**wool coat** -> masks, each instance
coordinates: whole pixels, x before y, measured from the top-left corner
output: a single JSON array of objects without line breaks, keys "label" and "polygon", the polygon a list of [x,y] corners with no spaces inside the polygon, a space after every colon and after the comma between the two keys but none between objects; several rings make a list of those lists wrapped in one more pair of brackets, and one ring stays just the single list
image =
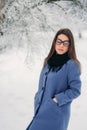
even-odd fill
[{"label": "wool coat", "polygon": [[[37,93],[35,94],[34,105],[34,116],[31,122],[27,128],[26,130],[67,130],[70,117],[71,103],[72,101],[80,95],[81,91],[81,86],[80,73],[80,69],[77,63],[71,59],[65,63],[62,67],[62,68],[57,71],[52,71],[49,68],[48,64],[46,65],[44,69],[41,70],[39,81],[39,85]],[[54,102],[52,98],[55,97],[58,101],[58,103]]]}]

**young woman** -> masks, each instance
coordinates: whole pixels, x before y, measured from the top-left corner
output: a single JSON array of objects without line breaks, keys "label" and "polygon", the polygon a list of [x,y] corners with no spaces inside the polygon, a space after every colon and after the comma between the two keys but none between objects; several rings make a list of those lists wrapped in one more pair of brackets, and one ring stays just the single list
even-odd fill
[{"label": "young woman", "polygon": [[27,128],[26,130],[67,130],[70,117],[70,109],[72,101],[80,95],[81,91],[81,83],[80,76],[81,72],[80,67],[80,63],[77,58],[75,48],[73,35],[71,31],[69,29],[65,28],[64,29],[60,29],[56,34],[53,41],[52,46],[49,53],[47,57],[45,58],[43,67],[40,74],[39,84],[38,91],[35,96],[35,111],[34,116],[31,122]]}]

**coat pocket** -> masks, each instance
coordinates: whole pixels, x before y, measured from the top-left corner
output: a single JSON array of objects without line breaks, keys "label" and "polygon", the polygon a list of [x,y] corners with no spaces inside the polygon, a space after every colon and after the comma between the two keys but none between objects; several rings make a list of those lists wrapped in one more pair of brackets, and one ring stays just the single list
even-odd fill
[{"label": "coat pocket", "polygon": [[58,103],[54,102],[52,98],[49,98],[48,100],[48,104],[51,110],[52,107],[52,111],[56,112],[58,114],[62,114],[62,107],[58,106]]}]

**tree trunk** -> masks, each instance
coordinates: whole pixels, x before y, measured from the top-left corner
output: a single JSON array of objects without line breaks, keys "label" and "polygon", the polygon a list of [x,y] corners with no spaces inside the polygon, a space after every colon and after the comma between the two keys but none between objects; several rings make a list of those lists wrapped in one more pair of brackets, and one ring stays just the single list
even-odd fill
[{"label": "tree trunk", "polygon": [[0,0],[0,12],[1,10],[5,5],[5,0]]}]

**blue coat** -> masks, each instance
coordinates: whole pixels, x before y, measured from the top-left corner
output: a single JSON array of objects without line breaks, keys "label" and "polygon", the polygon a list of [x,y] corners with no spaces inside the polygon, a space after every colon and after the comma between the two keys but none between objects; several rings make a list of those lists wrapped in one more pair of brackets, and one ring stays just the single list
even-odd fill
[{"label": "blue coat", "polygon": [[[35,96],[34,116],[32,121],[26,130],[67,130],[68,125],[70,117],[70,110],[71,102],[80,95],[81,89],[80,71],[80,69],[76,62],[70,59],[67,63],[63,65],[61,69],[58,71],[52,72],[54,71],[49,70],[48,63],[45,68],[41,70],[40,76],[39,83],[38,91]],[[55,96],[58,101],[58,103],[55,103],[52,98]]]}]

